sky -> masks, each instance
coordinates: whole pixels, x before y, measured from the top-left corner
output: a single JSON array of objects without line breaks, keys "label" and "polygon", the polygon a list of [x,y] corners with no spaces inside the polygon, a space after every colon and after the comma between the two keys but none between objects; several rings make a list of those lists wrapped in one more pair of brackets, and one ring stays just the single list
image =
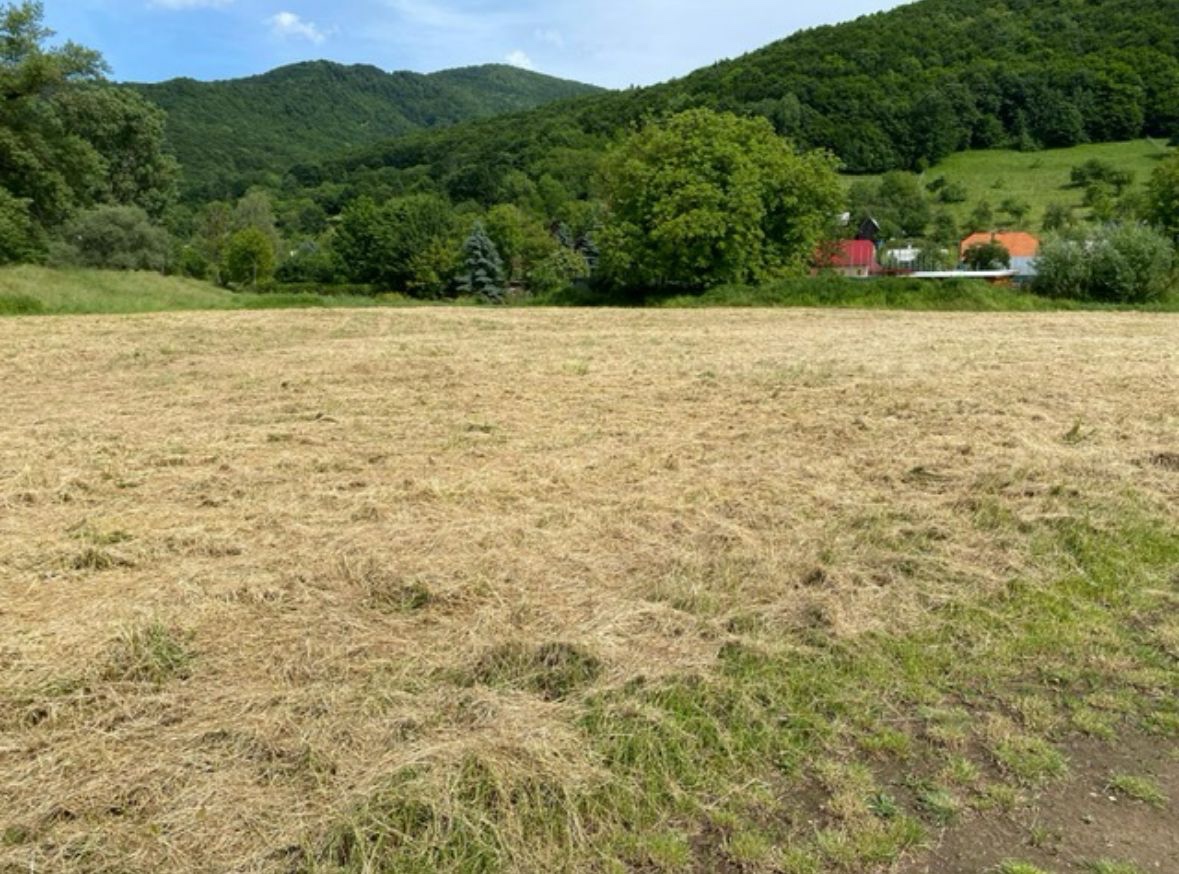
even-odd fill
[{"label": "sky", "polygon": [[508,63],[545,73],[614,88],[652,84],[754,49],[806,27],[842,21],[899,4],[897,0],[547,0],[175,0],[44,0],[47,22],[61,36],[103,52],[118,81],[156,81],[181,76],[215,80],[254,74],[288,63],[322,58],[347,63],[367,63],[386,69],[424,72],[483,63]]}]

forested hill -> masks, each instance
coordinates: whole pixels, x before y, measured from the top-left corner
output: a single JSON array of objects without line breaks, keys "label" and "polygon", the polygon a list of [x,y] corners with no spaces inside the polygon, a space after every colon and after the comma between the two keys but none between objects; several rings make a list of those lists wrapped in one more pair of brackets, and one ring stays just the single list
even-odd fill
[{"label": "forested hill", "polygon": [[504,65],[478,66],[425,75],[407,72],[388,73],[373,66],[351,66],[321,61],[286,66],[256,77],[212,82],[178,79],[162,83],[130,86],[168,112],[167,137],[182,165],[188,187],[200,196],[219,196],[227,185],[252,177],[260,181],[299,162],[317,160],[346,150],[424,129],[529,108],[570,97],[597,92],[597,88]]},{"label": "forested hill", "polygon": [[330,179],[377,195],[396,190],[400,171],[429,172],[437,187],[455,200],[502,200],[509,171],[519,170],[536,180],[548,174],[575,193],[592,171],[593,158],[616,132],[627,129],[645,117],[700,106],[768,117],[780,132],[807,146],[830,147],[853,173],[918,168],[960,150],[1011,146],[1026,149],[1179,134],[1179,0],[923,0],[843,24],[805,31],[737,59],[721,62],[666,84],[586,98],[509,117],[406,137],[317,168],[301,167],[307,185]]}]

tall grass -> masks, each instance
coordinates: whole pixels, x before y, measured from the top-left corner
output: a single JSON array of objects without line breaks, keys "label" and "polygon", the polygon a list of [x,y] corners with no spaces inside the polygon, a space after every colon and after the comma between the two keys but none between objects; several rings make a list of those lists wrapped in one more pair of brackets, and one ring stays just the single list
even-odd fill
[{"label": "tall grass", "polygon": [[[853,279],[835,276],[791,278],[759,286],[726,285],[695,293],[632,293],[577,287],[532,299],[530,306],[588,306],[690,308],[727,307],[806,307],[928,311],[1015,312],[1115,309],[1110,306],[1060,299],[1048,299],[1017,287],[992,285],[976,280],[927,281],[908,278]],[[1152,311],[1174,311],[1179,309],[1179,296],[1172,294],[1168,299],[1150,305],[1119,308]]]},{"label": "tall grass", "polygon": [[188,310],[223,310],[316,307],[350,307],[371,306],[388,302],[377,298],[344,295],[326,296],[307,293],[275,293],[271,294],[231,292],[200,281],[145,272],[122,272],[76,269],[53,269],[24,265],[0,269],[0,315],[125,314]]}]

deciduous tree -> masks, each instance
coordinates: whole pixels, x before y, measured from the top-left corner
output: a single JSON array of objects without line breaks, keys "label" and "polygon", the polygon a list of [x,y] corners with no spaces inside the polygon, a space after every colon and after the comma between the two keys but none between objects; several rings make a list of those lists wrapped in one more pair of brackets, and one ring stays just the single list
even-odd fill
[{"label": "deciduous tree", "polygon": [[842,200],[833,157],[821,152],[801,153],[776,135],[769,121],[692,109],[660,123],[651,123],[612,150],[604,161],[603,182],[607,203],[606,221],[599,237],[602,275],[615,286],[633,288],[671,286],[702,288],[725,282],[756,282],[803,271]]}]

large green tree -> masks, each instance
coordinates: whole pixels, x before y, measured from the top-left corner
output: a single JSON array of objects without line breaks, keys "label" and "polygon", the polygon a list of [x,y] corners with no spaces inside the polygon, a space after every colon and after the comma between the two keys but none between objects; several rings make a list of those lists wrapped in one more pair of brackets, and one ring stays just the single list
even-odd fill
[{"label": "large green tree", "polygon": [[225,281],[239,285],[255,286],[266,282],[274,275],[276,260],[272,242],[263,231],[256,227],[247,227],[234,233],[229,239],[224,252],[221,274]]},{"label": "large green tree", "polygon": [[612,150],[603,163],[603,183],[608,209],[599,239],[602,277],[618,287],[645,288],[668,286],[701,288],[727,282],[758,282],[803,271],[842,199],[833,157],[821,152],[801,153],[777,135],[768,121],[697,109],[645,127]]},{"label": "large green tree", "polygon": [[159,217],[172,198],[176,165],[164,152],[163,113],[130,91],[109,86],[104,79],[107,67],[98,53],[70,42],[50,47],[53,33],[43,25],[43,7],[39,1],[0,6],[0,188],[27,204],[29,217],[43,228],[57,228],[79,210],[104,203],[136,205]]},{"label": "large green tree", "polygon": [[392,290],[407,291],[424,296],[436,296],[450,277],[444,275],[447,258],[443,253],[457,251],[460,241],[454,210],[445,200],[434,195],[422,194],[393,199],[379,206],[370,199],[363,197],[343,212],[332,244],[350,281]]}]

